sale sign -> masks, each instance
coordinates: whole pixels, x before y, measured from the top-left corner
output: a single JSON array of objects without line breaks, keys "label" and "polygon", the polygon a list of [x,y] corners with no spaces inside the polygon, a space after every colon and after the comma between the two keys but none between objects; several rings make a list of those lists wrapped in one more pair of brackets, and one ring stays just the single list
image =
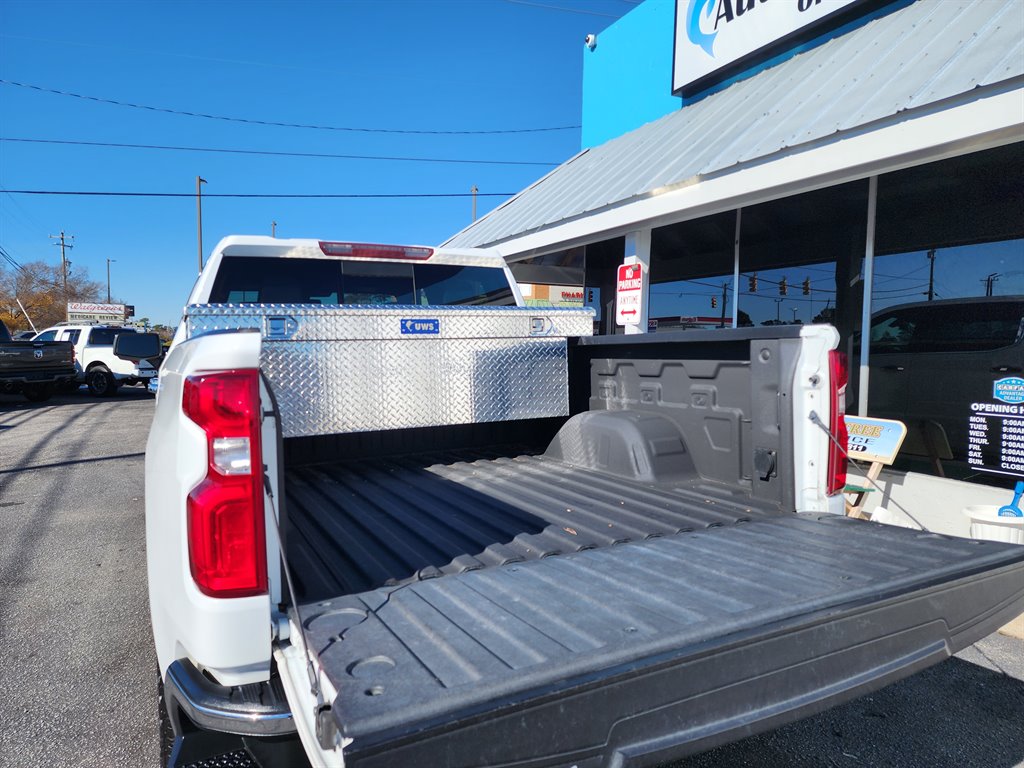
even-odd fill
[{"label": "sale sign", "polygon": [[640,322],[643,305],[643,281],[642,264],[623,264],[618,267],[616,295],[616,321],[617,325],[635,324]]}]

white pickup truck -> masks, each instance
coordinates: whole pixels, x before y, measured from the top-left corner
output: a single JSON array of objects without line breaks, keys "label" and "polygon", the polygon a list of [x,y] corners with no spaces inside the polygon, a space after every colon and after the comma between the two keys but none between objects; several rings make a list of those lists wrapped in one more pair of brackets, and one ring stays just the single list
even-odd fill
[{"label": "white pickup truck", "polygon": [[106,397],[115,395],[121,385],[132,385],[147,381],[156,376],[159,353],[151,360],[128,360],[118,357],[113,350],[115,340],[119,335],[137,333],[136,329],[115,325],[84,325],[64,323],[42,330],[34,337],[33,341],[66,341],[72,344],[75,350],[76,378],[63,388],[74,391],[81,384],[86,384],[91,394],[97,397]]},{"label": "white pickup truck", "polygon": [[795,326],[591,338],[590,310],[525,308],[507,267],[495,253],[232,236],[219,244],[197,283],[163,368],[146,458],[147,553],[153,630],[159,659],[163,760],[176,766],[230,758],[264,765],[369,766],[651,766],[788,722],[883,686],[952,655],[1024,610],[1024,547],[952,538],[846,518],[841,514],[845,467],[841,420],[846,372],[833,327]]}]

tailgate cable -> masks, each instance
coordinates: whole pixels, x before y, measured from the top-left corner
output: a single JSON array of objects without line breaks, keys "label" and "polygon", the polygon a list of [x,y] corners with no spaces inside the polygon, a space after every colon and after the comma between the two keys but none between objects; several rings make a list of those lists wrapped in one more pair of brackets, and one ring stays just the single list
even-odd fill
[{"label": "tailgate cable", "polygon": [[278,506],[271,487],[267,466],[263,465],[263,480],[264,488],[271,501],[274,524],[274,530],[277,536],[279,550],[290,601],[295,611],[300,638],[304,648],[310,685],[310,692],[315,696],[319,696],[321,692],[318,672],[312,658],[291,575],[284,548],[284,541],[278,517]]},{"label": "tailgate cable", "polygon": [[[279,514],[279,505],[273,492],[269,475],[269,467],[263,463],[262,470],[264,489],[270,500],[274,531],[277,537],[281,562],[290,601],[295,613],[296,622],[306,661],[306,669],[310,687],[310,692],[315,698],[313,717],[317,738],[322,748],[326,750],[335,748],[338,735],[336,724],[330,714],[332,704],[323,700],[319,666],[315,664],[297,599],[290,567],[288,563]],[[269,395],[272,407],[270,411],[261,410],[261,432],[263,420],[268,416],[274,419],[278,445],[277,457],[279,464],[283,461],[283,451],[278,404],[269,380],[261,373],[261,379]]]},{"label": "tailgate cable", "polygon": [[[816,411],[811,410],[809,414],[809,420],[816,425],[821,428],[828,437],[842,453],[847,459],[855,464],[859,463],[857,459],[848,453],[846,446],[841,445],[829,429],[824,424]],[[928,530],[922,523],[901,505],[890,499],[889,503],[896,507],[910,518],[913,522],[919,526],[920,530],[927,532]],[[867,480],[880,494],[885,495],[885,491],[875,480],[865,476],[863,479]]]},{"label": "tailgate cable", "polygon": [[[271,502],[274,527],[278,543],[280,556],[290,600],[295,612],[301,641],[305,652],[311,694],[319,698],[321,691],[319,674],[313,661],[298,603],[289,565],[287,561],[284,538],[279,517],[279,506],[273,493],[267,464],[262,464],[262,471],[264,488]],[[261,371],[260,377],[271,401],[271,411],[261,410],[260,427],[267,416],[274,418],[278,445],[277,458],[278,462],[283,461],[283,455],[278,402],[269,381]]]},{"label": "tailgate cable", "polygon": [[319,666],[315,665],[302,618],[285,552],[284,540],[278,516],[278,506],[272,490],[267,466],[263,464],[263,478],[265,490],[271,501],[275,532],[277,537],[282,565],[290,600],[295,613],[296,623],[306,659],[306,669],[310,685],[310,691],[316,700],[313,713],[316,735],[321,747],[326,750],[336,748],[337,728],[330,714],[331,704],[323,700]]}]

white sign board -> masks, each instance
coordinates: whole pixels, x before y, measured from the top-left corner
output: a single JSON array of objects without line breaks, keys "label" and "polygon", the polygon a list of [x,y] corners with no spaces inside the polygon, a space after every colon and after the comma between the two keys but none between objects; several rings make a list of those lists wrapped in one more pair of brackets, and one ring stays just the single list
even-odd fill
[{"label": "white sign board", "polygon": [[643,302],[643,278],[642,265],[638,263],[619,265],[617,273],[616,306],[616,323],[621,326],[639,323],[642,314]]},{"label": "white sign board", "polygon": [[863,0],[676,0],[675,41],[673,83],[674,93],[782,39],[819,22],[836,13]]},{"label": "white sign board", "polygon": [[69,302],[67,306],[67,316],[68,322],[77,323],[96,323],[112,322],[123,323],[125,319],[125,304],[107,304],[76,302]]}]

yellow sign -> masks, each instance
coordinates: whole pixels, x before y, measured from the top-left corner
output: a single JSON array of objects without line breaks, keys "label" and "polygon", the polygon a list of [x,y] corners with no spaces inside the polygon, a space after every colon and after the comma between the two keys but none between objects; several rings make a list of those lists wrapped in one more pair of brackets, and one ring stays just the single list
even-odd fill
[{"label": "yellow sign", "polygon": [[867,462],[878,462],[885,465],[891,464],[898,453],[907,432],[906,426],[900,421],[867,417],[845,416],[848,435],[848,454],[851,459]]}]

